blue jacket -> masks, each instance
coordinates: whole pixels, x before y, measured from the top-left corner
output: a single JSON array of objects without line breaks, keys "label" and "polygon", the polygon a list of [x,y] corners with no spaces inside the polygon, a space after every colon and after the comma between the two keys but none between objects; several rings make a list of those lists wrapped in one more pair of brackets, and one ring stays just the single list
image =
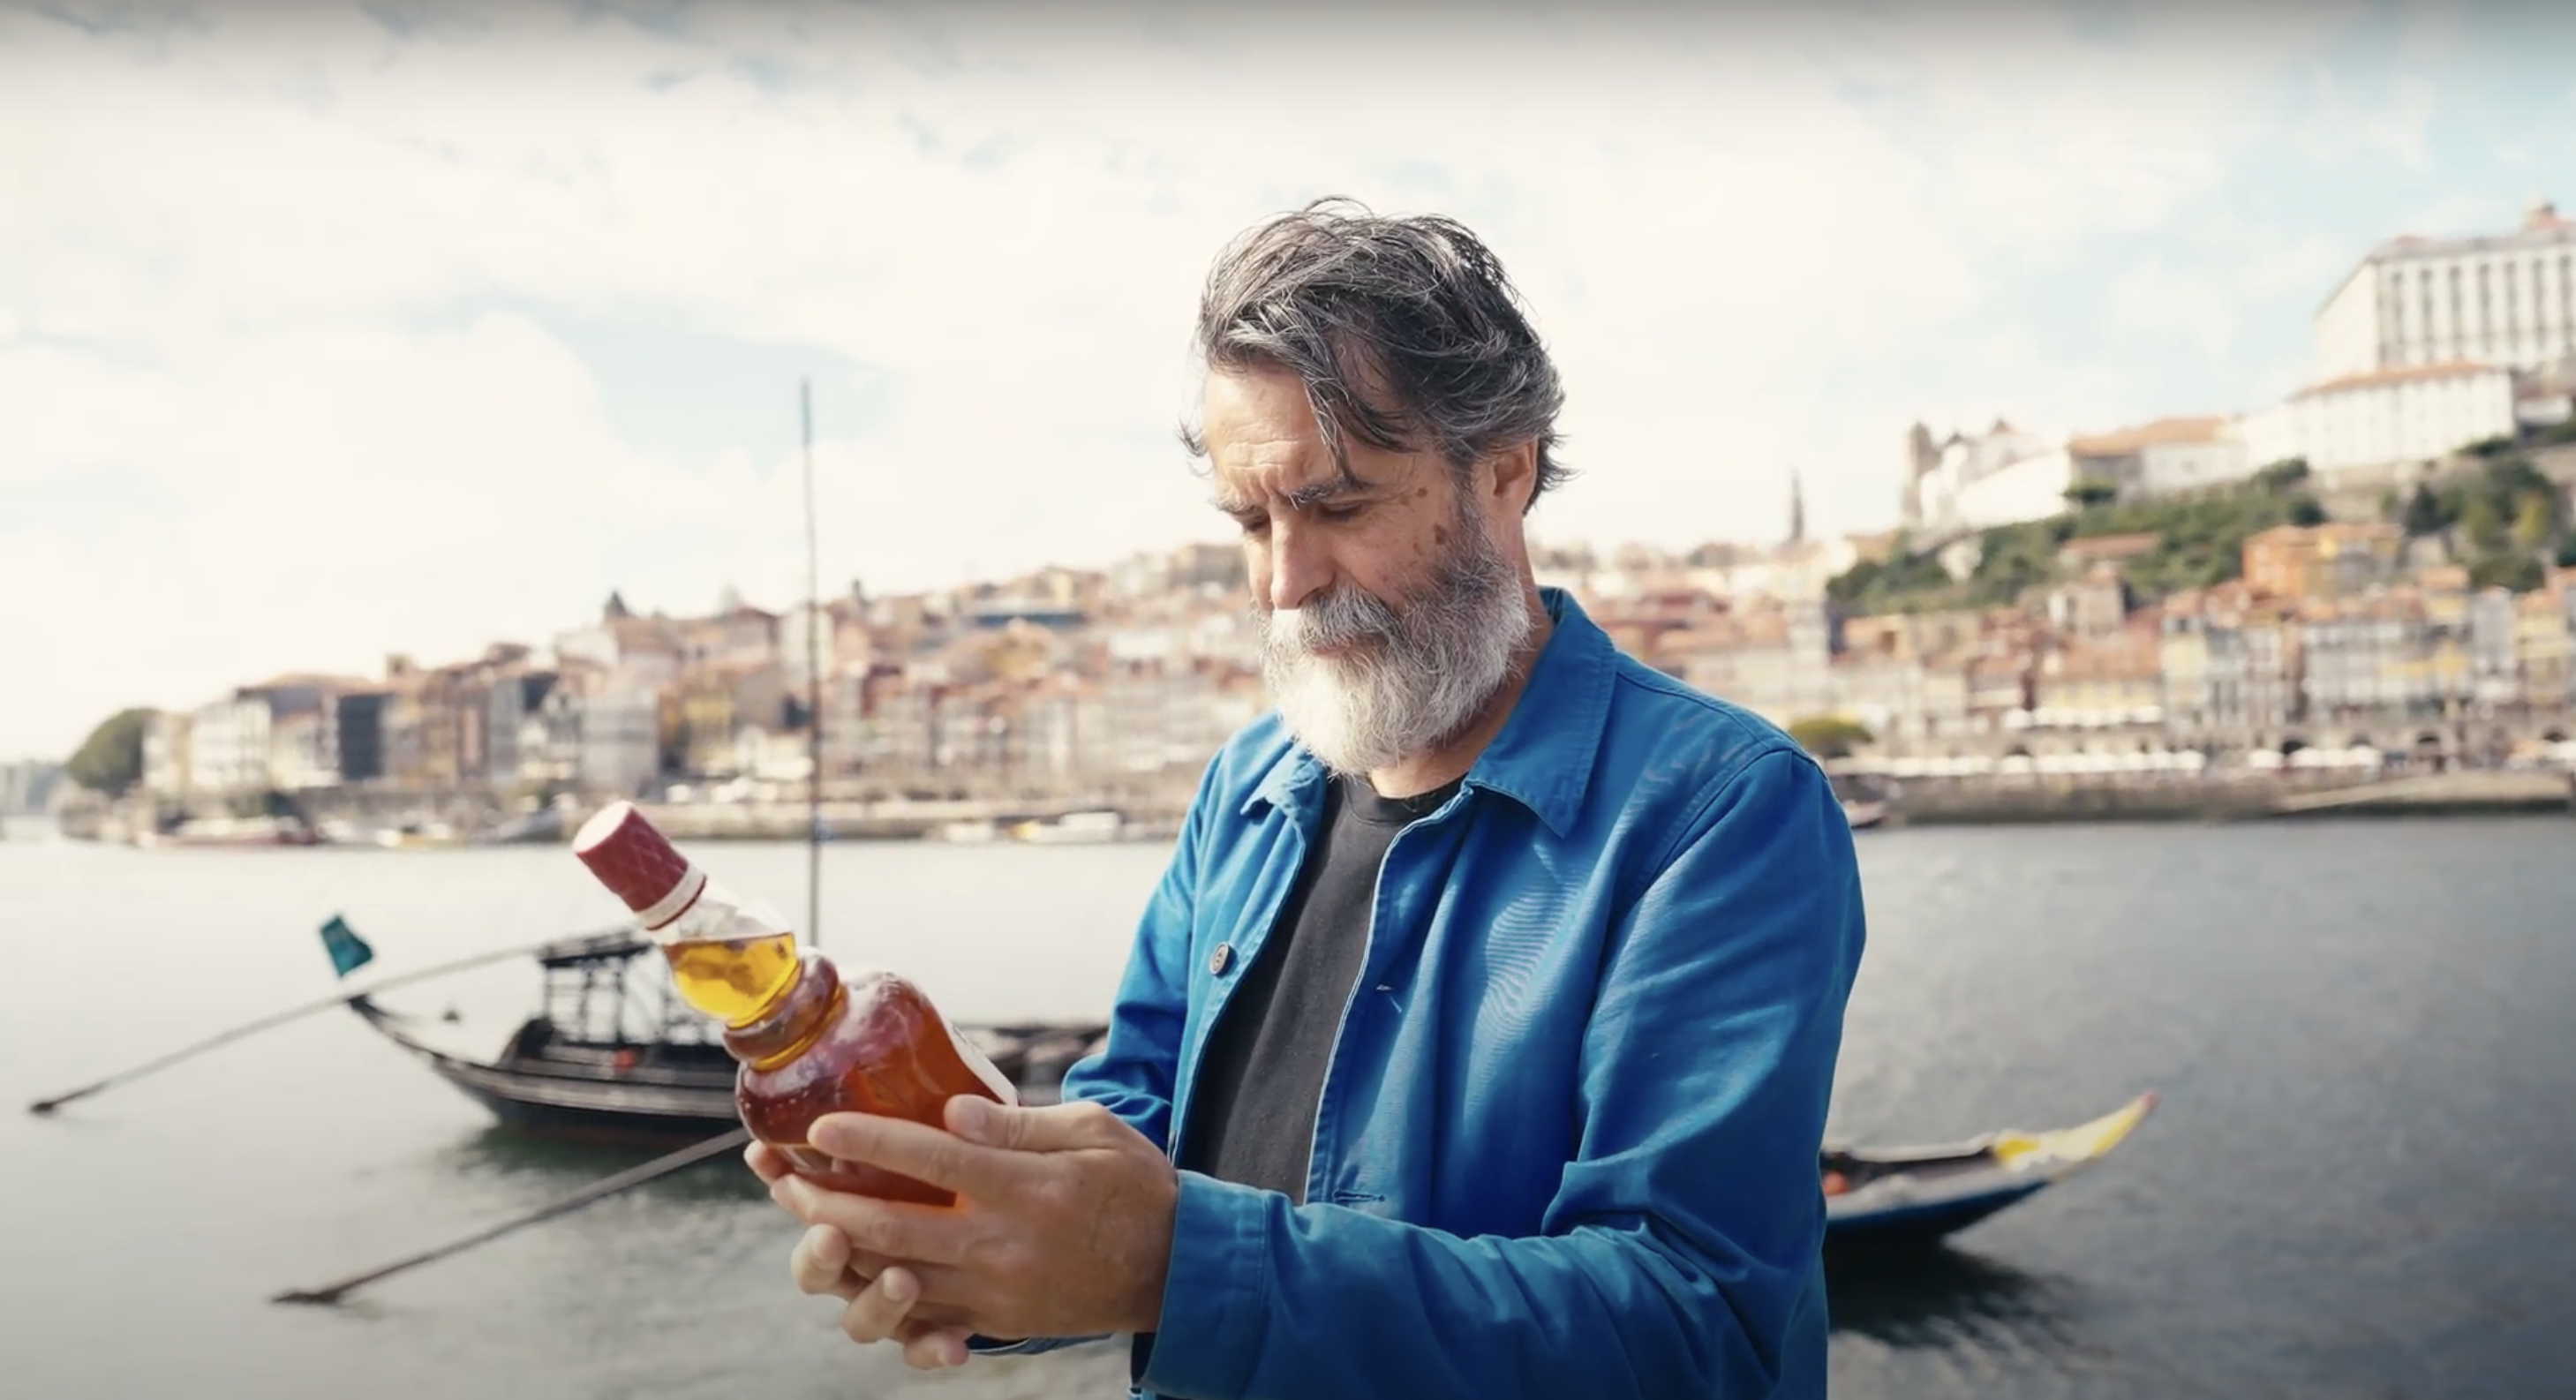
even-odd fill
[{"label": "blue jacket", "polygon": [[[1864,909],[1848,822],[1817,766],[1776,727],[1625,657],[1569,596],[1545,591],[1556,627],[1513,714],[1448,803],[1400,832],[1385,858],[1365,963],[1343,1017],[1317,1116],[1306,1203],[1184,1172],[1159,1331],[1140,1348],[1139,1393],[1197,1397],[1727,1397],[1824,1395],[1827,1316],[1820,1261],[1824,1216],[1818,1161],[1846,1002],[1864,947]],[[1069,1072],[1064,1096],[1099,1102],[1175,1155],[1207,1032],[1262,943],[1318,829],[1325,774],[1270,716],[1237,735],[1209,766],[1133,945],[1103,1051]]]}]

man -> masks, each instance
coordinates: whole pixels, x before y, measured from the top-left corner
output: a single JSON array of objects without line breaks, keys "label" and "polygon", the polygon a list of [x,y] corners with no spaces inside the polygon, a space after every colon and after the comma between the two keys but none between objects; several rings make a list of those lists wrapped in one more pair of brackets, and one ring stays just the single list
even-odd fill
[{"label": "man", "polygon": [[1557,375],[1490,252],[1452,221],[1378,218],[1325,202],[1258,228],[1218,260],[1197,326],[1208,375],[1193,449],[1208,460],[1218,505],[1240,524],[1275,712],[1236,736],[1209,765],[1134,944],[1103,1051],[1068,1074],[1063,1104],[1029,1110],[956,1100],[946,1130],[846,1114],[817,1123],[816,1146],[955,1188],[960,1205],[944,1211],[821,1192],[757,1148],[750,1162],[808,1228],[791,1262],[801,1288],[840,1295],[854,1340],[897,1340],[916,1367],[1129,1332],[1138,1393],[1183,1396],[1821,1396],[1825,1345],[1818,1152],[1865,918],[1847,821],[1815,764],[1774,727],[1624,657],[1570,597],[1535,585],[1520,521],[1556,480]]}]

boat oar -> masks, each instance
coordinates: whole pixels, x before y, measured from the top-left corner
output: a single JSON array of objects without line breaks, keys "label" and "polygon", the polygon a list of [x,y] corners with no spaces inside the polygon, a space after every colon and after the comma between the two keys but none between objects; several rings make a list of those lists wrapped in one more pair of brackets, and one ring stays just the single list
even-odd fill
[{"label": "boat oar", "polygon": [[383,991],[393,986],[530,955],[563,941],[560,936],[522,947],[493,951],[380,980],[367,989],[348,992],[292,1008],[220,1033],[70,1091],[28,1104],[29,1113],[48,1116],[66,1104],[140,1077],[266,1029]]},{"label": "boat oar", "polygon": [[400,1272],[444,1258],[528,1226],[606,1198],[748,1143],[748,1129],[738,1128],[726,1134],[665,1155],[616,1174],[541,1207],[458,1240],[407,1257],[380,1267],[313,1289],[288,1290],[272,1296],[271,1303],[334,1304],[352,1290]]}]

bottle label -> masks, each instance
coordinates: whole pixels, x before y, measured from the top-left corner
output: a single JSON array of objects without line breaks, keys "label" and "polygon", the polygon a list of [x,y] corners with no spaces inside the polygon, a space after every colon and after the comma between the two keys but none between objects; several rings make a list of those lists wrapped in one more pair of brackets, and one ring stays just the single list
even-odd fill
[{"label": "bottle label", "polygon": [[940,1018],[961,1061],[994,1091],[999,1102],[1016,1107],[1020,1102],[1015,1085],[994,1066],[989,1058],[961,1033],[944,1012],[939,1012]]}]

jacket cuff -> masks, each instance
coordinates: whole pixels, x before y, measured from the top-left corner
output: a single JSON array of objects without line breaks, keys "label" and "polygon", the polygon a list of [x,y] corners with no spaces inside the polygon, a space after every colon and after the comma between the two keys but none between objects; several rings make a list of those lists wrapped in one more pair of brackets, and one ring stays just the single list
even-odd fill
[{"label": "jacket cuff", "polygon": [[969,1354],[980,1356],[1000,1356],[1036,1354],[1071,1346],[1103,1340],[1114,1334],[1102,1333],[1082,1336],[1062,1337],[1042,1337],[1013,1340],[996,1339],[979,1334],[969,1335],[965,1344]]},{"label": "jacket cuff", "polygon": [[1284,1201],[1278,1195],[1184,1171],[1180,1175],[1168,1274],[1150,1358],[1139,1384],[1149,1392],[1212,1397],[1238,1396],[1247,1388],[1263,1341],[1270,1290],[1268,1238],[1273,1208]]}]

